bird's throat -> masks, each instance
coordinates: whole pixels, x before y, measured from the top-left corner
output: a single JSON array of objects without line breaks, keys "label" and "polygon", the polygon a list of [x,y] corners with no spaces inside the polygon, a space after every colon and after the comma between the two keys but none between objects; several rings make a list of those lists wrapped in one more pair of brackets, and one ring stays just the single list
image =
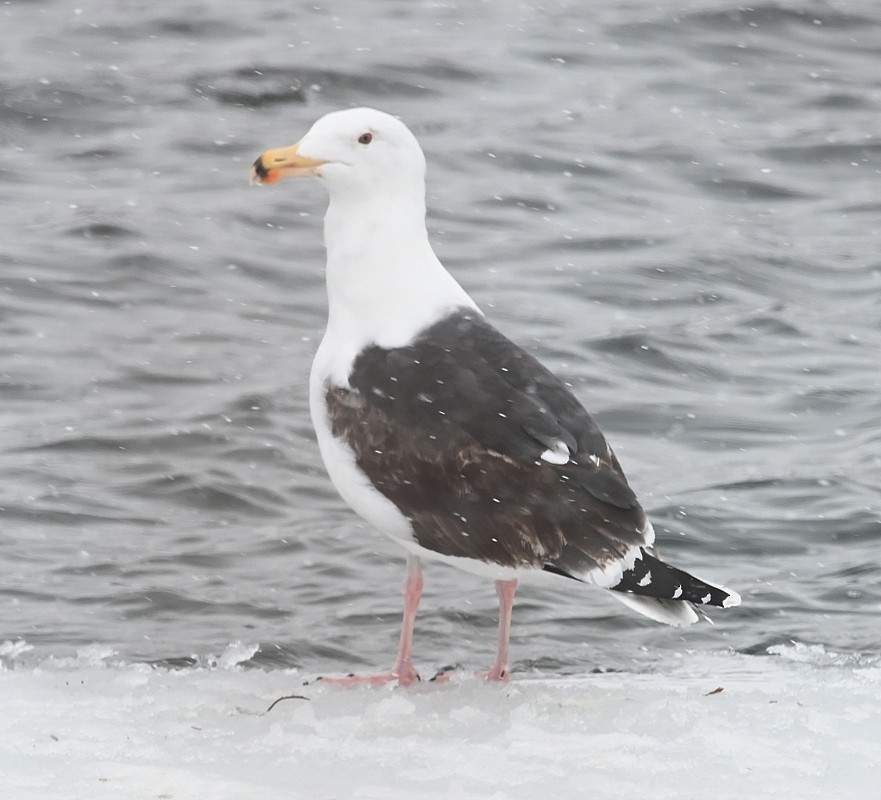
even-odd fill
[{"label": "bird's throat", "polygon": [[474,304],[461,287],[439,262],[430,245],[424,221],[424,207],[417,204],[373,204],[367,213],[338,207],[332,202],[325,219],[325,242],[327,249],[327,284],[329,308],[328,331],[368,344],[373,343],[391,347],[405,344],[430,320],[436,319],[448,309]]}]

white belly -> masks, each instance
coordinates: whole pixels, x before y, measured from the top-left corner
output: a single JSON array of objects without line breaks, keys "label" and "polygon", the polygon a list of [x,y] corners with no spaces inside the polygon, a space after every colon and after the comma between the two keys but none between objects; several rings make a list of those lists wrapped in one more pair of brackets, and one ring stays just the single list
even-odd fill
[{"label": "white belly", "polygon": [[327,381],[330,371],[325,355],[329,349],[323,342],[314,360],[310,380],[310,412],[320,451],[329,476],[340,495],[357,514],[379,530],[406,546],[413,543],[411,523],[392,502],[375,489],[367,477],[356,463],[354,454],[347,444],[332,434],[326,403]]}]

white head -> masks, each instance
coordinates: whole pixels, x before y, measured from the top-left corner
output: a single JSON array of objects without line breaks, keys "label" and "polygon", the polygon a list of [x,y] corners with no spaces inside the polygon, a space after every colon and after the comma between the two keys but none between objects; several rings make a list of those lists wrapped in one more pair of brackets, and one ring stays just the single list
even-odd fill
[{"label": "white head", "polygon": [[270,184],[287,177],[315,176],[323,180],[332,196],[341,191],[351,194],[375,195],[379,189],[424,198],[425,158],[416,138],[400,120],[386,113],[370,108],[355,108],[330,113],[319,119],[299,142],[293,146],[266,151],[257,159],[251,169],[251,182]]},{"label": "white head", "polygon": [[286,177],[315,176],[329,189],[330,203],[324,222],[329,306],[328,327],[325,342],[346,343],[330,350],[336,366],[324,365],[330,371],[339,368],[339,380],[345,381],[350,360],[368,341],[393,348],[409,342],[418,331],[454,308],[477,306],[439,262],[430,245],[425,224],[425,158],[415,137],[402,122],[390,115],[367,107],[333,112],[319,119],[296,145],[264,152],[250,169],[252,182],[271,184]]}]

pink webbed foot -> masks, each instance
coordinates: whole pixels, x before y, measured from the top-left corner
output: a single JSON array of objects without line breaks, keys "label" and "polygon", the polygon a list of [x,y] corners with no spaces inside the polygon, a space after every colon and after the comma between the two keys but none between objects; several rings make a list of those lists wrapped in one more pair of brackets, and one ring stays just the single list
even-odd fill
[{"label": "pink webbed foot", "polygon": [[399,686],[408,686],[422,681],[418,673],[411,665],[409,670],[405,669],[400,672],[393,670],[386,673],[370,674],[366,675],[352,674],[345,676],[318,677],[317,681],[326,684],[344,686],[357,686],[361,685],[374,686],[379,686],[394,682]]},{"label": "pink webbed foot", "polygon": [[485,679],[488,681],[499,682],[506,682],[510,681],[511,675],[508,665],[501,666],[495,665],[487,671],[478,671],[476,675]]},{"label": "pink webbed foot", "polygon": [[[510,680],[510,672],[509,668],[500,669],[495,666],[488,670],[479,670],[472,673],[475,677],[494,682],[506,682]],[[429,680],[429,682],[440,683],[447,683],[454,680],[459,676],[468,674],[457,670],[452,669],[440,671]]]}]

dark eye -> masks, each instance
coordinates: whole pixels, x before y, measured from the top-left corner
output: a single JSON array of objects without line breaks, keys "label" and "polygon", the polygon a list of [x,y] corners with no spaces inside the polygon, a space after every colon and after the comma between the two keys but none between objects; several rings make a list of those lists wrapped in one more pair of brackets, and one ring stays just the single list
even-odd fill
[{"label": "dark eye", "polygon": [[357,142],[363,145],[367,145],[372,142],[373,136],[371,132],[366,132],[362,134],[358,138]]}]

